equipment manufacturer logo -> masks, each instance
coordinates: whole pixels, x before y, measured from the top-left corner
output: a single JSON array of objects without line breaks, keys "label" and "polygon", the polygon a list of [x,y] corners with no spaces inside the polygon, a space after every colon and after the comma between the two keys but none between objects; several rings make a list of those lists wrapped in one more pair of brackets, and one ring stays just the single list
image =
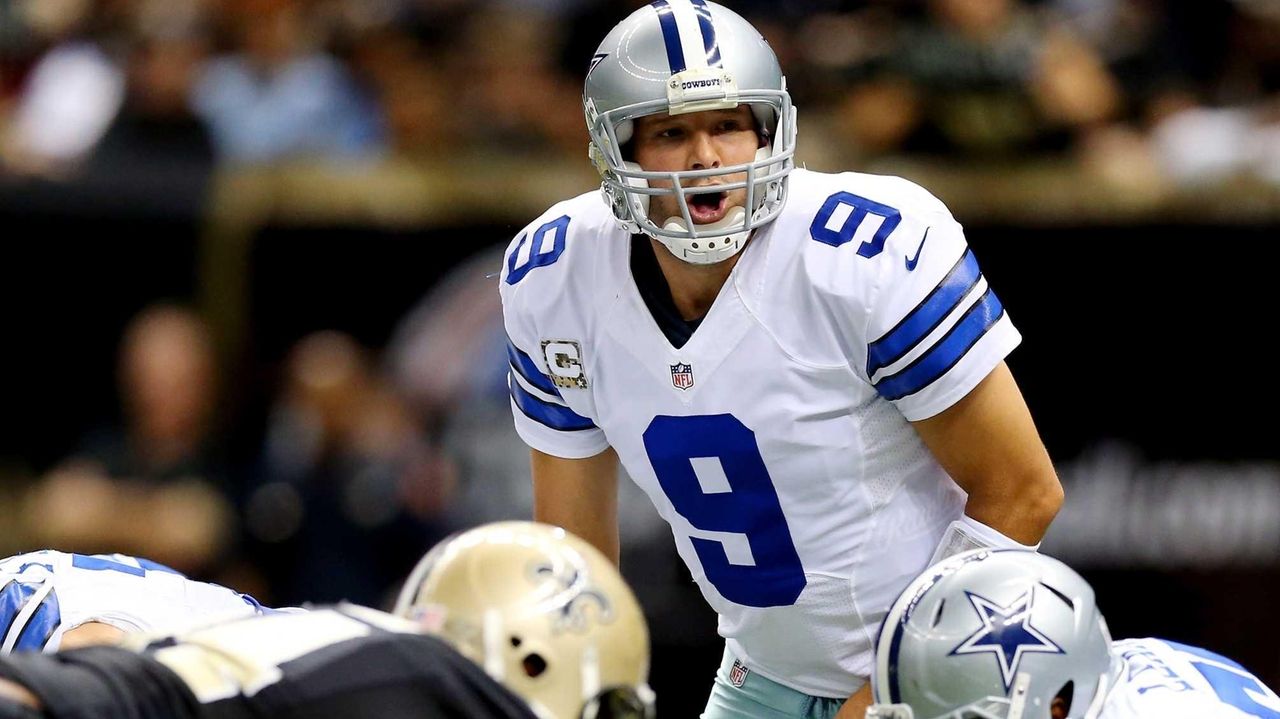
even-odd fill
[{"label": "equipment manufacturer logo", "polygon": [[690,389],[694,384],[694,380],[692,368],[690,364],[678,363],[670,366],[673,387],[682,390]]},{"label": "equipment manufacturer logo", "polygon": [[930,228],[926,228],[925,232],[921,240],[913,257],[904,258],[907,271],[913,271],[917,265]]}]

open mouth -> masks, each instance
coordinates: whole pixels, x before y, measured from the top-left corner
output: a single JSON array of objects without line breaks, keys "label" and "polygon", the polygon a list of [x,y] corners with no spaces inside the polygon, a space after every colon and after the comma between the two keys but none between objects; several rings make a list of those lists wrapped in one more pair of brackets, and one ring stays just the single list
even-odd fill
[{"label": "open mouth", "polygon": [[728,193],[724,192],[710,192],[701,194],[689,195],[688,202],[691,218],[696,224],[705,224],[717,221],[723,217]]}]

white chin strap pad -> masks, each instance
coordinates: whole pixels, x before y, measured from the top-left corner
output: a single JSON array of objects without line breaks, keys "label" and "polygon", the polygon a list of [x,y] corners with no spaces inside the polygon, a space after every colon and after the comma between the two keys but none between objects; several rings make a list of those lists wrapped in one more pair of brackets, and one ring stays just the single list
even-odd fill
[{"label": "white chin strap pad", "polygon": [[[750,232],[743,231],[720,233],[731,228],[742,228],[745,224],[746,210],[741,207],[733,207],[727,212],[725,217],[716,222],[696,226],[699,233],[715,233],[693,238],[684,238],[656,237],[678,258],[692,264],[713,264],[729,258],[741,250]],[[689,232],[689,228],[682,217],[670,217],[662,224],[665,231]]]}]

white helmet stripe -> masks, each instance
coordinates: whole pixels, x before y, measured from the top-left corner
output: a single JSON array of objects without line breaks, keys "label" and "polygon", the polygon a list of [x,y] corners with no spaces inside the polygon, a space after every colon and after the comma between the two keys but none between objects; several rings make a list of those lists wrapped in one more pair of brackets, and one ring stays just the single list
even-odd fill
[{"label": "white helmet stripe", "polygon": [[658,14],[671,73],[676,74],[689,69],[703,69],[713,66],[720,66],[720,52],[709,10],[704,0],[657,0],[651,4]]},{"label": "white helmet stripe", "polygon": [[700,22],[698,13],[690,0],[668,0],[677,26],[686,64],[686,69],[704,69],[708,67],[706,50],[702,35],[702,26]]},{"label": "white helmet stripe", "polygon": [[696,9],[704,46],[704,55],[709,66],[714,67],[722,67],[722,60],[715,27],[712,18],[710,9],[707,5],[705,0],[691,0]]}]

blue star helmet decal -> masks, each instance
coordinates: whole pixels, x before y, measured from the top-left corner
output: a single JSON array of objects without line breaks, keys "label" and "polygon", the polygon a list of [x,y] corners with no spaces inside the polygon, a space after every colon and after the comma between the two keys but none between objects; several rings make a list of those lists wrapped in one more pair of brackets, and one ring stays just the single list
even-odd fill
[{"label": "blue star helmet decal", "polygon": [[1030,621],[1034,602],[1034,585],[1028,591],[1007,606],[1000,606],[992,601],[971,592],[965,592],[982,622],[982,626],[951,651],[948,656],[988,653],[994,654],[999,664],[1006,693],[1010,689],[1022,657],[1028,653],[1066,654],[1063,649],[1031,625]]}]

